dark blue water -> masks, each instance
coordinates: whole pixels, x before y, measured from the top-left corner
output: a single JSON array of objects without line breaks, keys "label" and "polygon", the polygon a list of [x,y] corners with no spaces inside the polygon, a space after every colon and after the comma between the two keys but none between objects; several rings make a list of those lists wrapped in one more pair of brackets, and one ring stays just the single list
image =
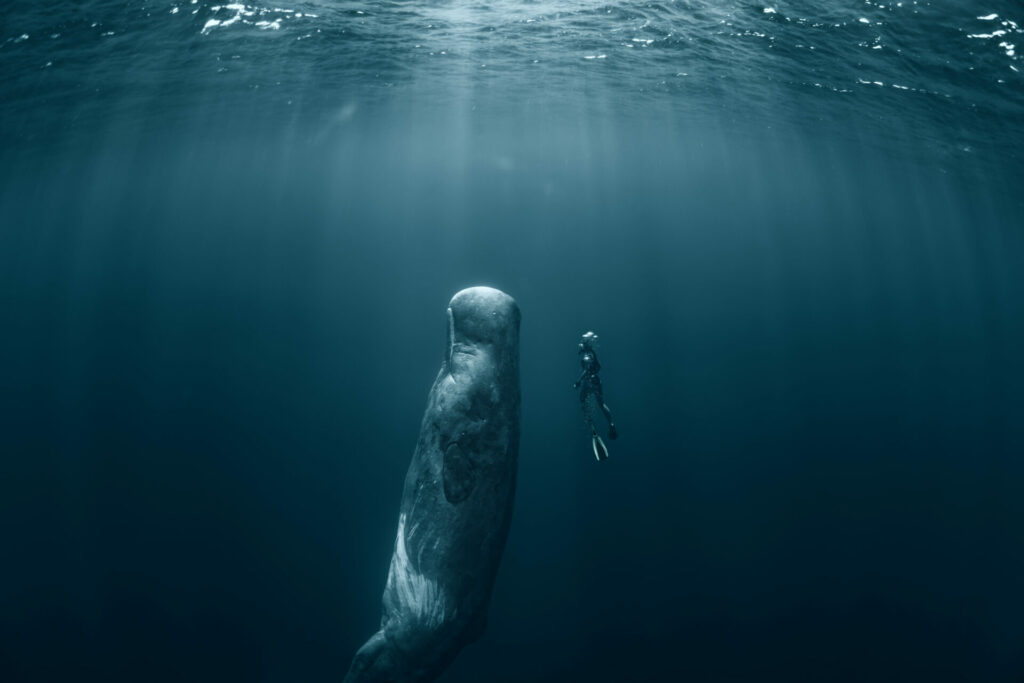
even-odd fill
[{"label": "dark blue water", "polygon": [[[460,287],[487,283],[515,295],[522,309],[523,427],[516,511],[484,638],[463,652],[443,681],[1024,681],[1024,193],[1024,11],[1018,2],[362,2],[220,5],[203,2],[14,2],[0,15],[0,681],[338,681],[355,650],[376,627],[403,479],[444,343],[444,304]],[[591,327],[600,334],[605,395],[621,431],[607,463],[594,462],[575,391],[577,335]]]}]

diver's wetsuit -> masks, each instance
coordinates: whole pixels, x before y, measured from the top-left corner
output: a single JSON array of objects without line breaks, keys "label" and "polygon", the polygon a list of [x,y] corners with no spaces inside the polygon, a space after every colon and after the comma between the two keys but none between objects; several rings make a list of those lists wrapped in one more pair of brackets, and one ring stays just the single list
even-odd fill
[{"label": "diver's wetsuit", "polygon": [[[585,404],[588,397],[592,395],[609,423],[609,438],[617,439],[617,432],[610,411],[603,398],[603,391],[599,375],[600,365],[593,347],[580,343],[579,350],[582,372],[574,387],[581,386],[580,400],[586,414]],[[596,435],[596,427],[588,416],[588,422],[593,434]]]}]

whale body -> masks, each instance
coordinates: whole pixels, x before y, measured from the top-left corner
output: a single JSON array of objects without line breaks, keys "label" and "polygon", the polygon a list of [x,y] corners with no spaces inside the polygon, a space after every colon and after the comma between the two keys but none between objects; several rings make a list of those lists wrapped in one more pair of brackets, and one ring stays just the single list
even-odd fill
[{"label": "whale body", "polygon": [[520,312],[515,300],[501,291],[487,287],[474,287],[457,292],[447,307],[447,347],[441,369],[429,393],[418,440],[405,480],[395,544],[384,592],[381,627],[356,653],[345,683],[385,682],[408,683],[435,680],[464,646],[476,640],[485,630],[487,609],[510,524],[514,498],[520,429],[519,336]]}]

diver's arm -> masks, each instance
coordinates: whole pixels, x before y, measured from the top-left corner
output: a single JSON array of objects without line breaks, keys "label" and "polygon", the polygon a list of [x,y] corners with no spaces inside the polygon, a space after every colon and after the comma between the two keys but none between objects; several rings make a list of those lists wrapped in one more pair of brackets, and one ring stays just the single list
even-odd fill
[{"label": "diver's arm", "polygon": [[578,388],[581,383],[584,379],[587,373],[588,372],[585,368],[581,373],[581,374],[578,380],[573,384],[573,388]]}]

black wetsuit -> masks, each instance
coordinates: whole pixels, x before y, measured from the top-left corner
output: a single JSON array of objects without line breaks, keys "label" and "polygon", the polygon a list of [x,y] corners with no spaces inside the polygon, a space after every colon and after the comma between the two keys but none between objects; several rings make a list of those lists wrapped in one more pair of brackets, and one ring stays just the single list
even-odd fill
[{"label": "black wetsuit", "polygon": [[[610,410],[604,401],[602,386],[599,373],[601,367],[594,349],[581,344],[579,351],[582,370],[580,377],[575,386],[580,386],[580,400],[583,405],[591,394],[608,421],[611,438],[615,438],[616,433]],[[596,434],[596,427],[588,417],[589,426],[592,432]]]},{"label": "black wetsuit", "polygon": [[594,350],[582,350],[580,358],[582,372],[578,382],[581,386],[580,398],[581,402],[585,401],[588,394],[593,393],[600,404],[603,404],[603,392],[599,372],[601,367]]}]

